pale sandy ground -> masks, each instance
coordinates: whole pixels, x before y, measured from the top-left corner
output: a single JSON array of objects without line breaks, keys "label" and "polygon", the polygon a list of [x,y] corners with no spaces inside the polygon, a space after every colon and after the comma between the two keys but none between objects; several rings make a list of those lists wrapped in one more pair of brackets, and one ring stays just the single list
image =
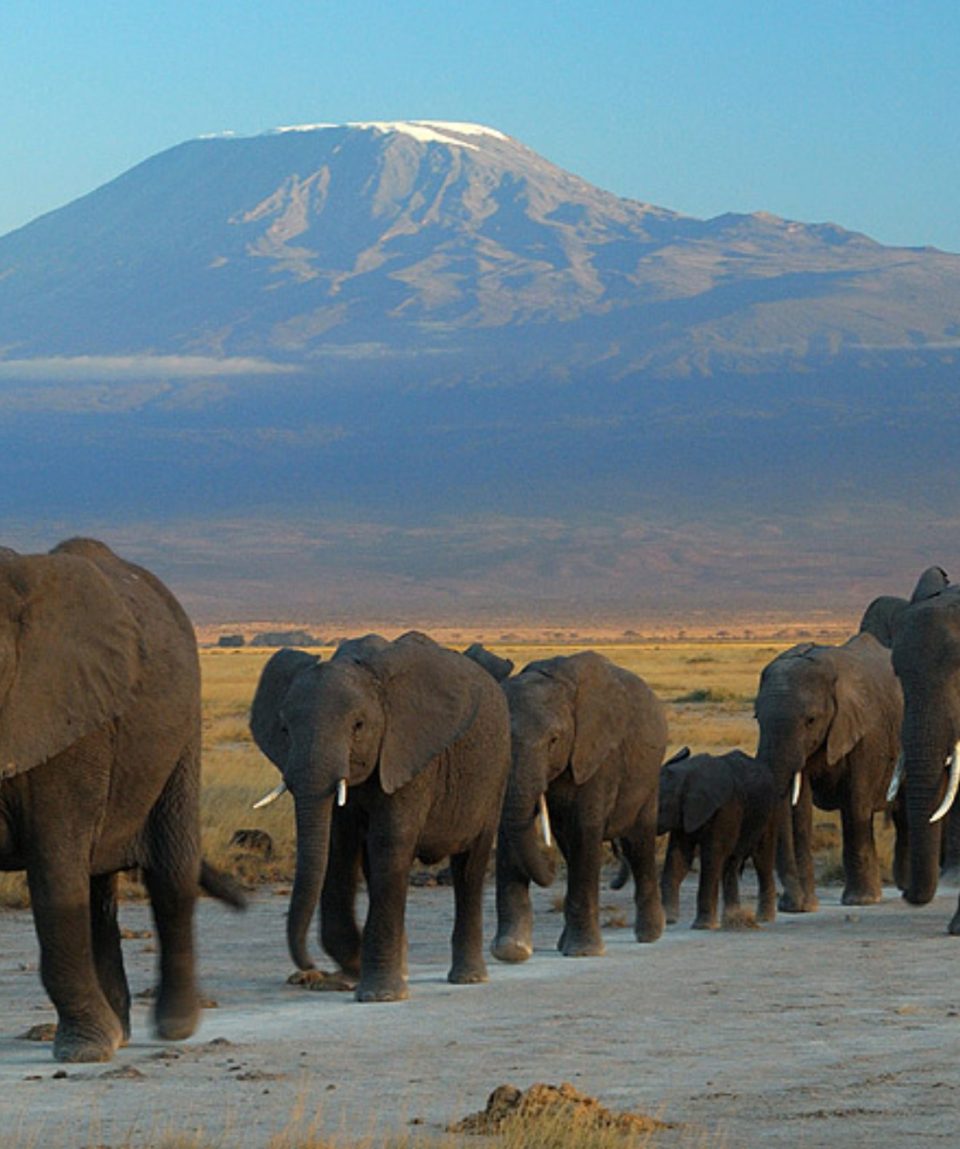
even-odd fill
[{"label": "pale sandy ground", "polygon": [[[411,889],[409,907],[411,998],[400,1004],[359,1004],[345,994],[312,993],[284,984],[291,967],[283,938],[286,898],[262,891],[244,917],[205,900],[200,907],[202,988],[216,1003],[193,1040],[169,1047],[150,1038],[146,1004],[136,1006],[133,1042],[108,1066],[61,1067],[52,1060],[49,1046],[15,1039],[17,1034],[52,1015],[36,976],[36,945],[28,913],[0,913],[0,1127],[3,1146],[146,1146],[163,1134],[205,1132],[215,1145],[264,1147],[275,1133],[309,1126],[352,1137],[439,1133],[446,1123],[483,1107],[488,1093],[499,1083],[569,1082],[611,1107],[655,1114],[678,1126],[655,1137],[655,1146],[920,1146],[957,1144],[960,1031],[960,941],[944,933],[957,893],[945,890],[929,908],[908,908],[891,889],[880,906],[852,911],[839,905],[837,888],[822,891],[823,908],[817,914],[782,918],[759,931],[700,933],[688,929],[693,884],[687,882],[683,920],[653,946],[637,946],[629,929],[608,926],[606,958],[566,960],[553,949],[560,925],[550,893],[537,895],[536,955],[522,967],[491,963],[488,985],[452,987],[445,980],[453,894],[446,888]],[[147,939],[125,941],[133,992],[152,984],[154,956]],[[149,927],[148,907],[130,903],[121,912],[125,927]],[[629,892],[604,893],[605,906],[629,909]]]}]

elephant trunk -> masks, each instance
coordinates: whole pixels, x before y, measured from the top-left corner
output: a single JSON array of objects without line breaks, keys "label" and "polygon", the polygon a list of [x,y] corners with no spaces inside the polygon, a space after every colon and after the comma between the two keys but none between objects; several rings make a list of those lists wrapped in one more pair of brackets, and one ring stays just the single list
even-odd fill
[{"label": "elephant trunk", "polygon": [[773,779],[777,797],[782,799],[790,795],[795,803],[796,781],[802,773],[806,762],[806,756],[796,737],[769,730],[761,723],[757,760],[765,765],[770,772]]},{"label": "elephant trunk", "polygon": [[296,870],[290,902],[287,924],[288,949],[295,964],[301,971],[314,968],[307,946],[307,933],[319,900],[326,872],[328,857],[333,796],[321,797],[311,795],[296,797],[296,822],[297,844]]},{"label": "elephant trunk", "polygon": [[935,895],[939,879],[941,836],[941,821],[930,822],[942,794],[945,775],[942,739],[931,739],[930,734],[920,723],[910,722],[905,728],[903,753],[906,784],[905,798],[908,830],[909,860],[907,885],[903,895],[908,902],[919,905],[928,903]]},{"label": "elephant trunk", "polygon": [[525,877],[542,887],[551,885],[555,877],[556,865],[553,859],[542,847],[535,816],[516,820],[506,819],[501,828],[501,848],[505,847],[510,853],[516,866]]}]

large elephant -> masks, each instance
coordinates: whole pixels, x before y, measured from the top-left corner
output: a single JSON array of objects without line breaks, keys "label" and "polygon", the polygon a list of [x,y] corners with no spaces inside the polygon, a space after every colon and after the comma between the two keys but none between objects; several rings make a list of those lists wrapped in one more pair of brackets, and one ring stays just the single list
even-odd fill
[{"label": "large elephant", "polygon": [[554,872],[540,848],[535,822],[544,797],[558,845],[567,863],[567,888],[564,904],[564,927],[557,947],[567,956],[597,955],[605,951],[599,924],[599,884],[603,842],[617,837],[635,878],[635,935],[638,941],[653,942],[662,934],[664,920],[658,887],[655,856],[658,780],[667,738],[667,724],[663,706],[643,680],[596,653],[590,651],[529,663],[522,672],[502,683],[510,708],[512,760],[497,848],[497,933],[491,950],[502,961],[523,961],[532,954],[532,912],[528,883],[549,884]]},{"label": "large elephant", "polygon": [[[919,579],[911,600],[899,596],[881,595],[868,604],[861,619],[860,631],[873,634],[884,646],[892,649],[899,626],[911,601],[921,601],[935,596],[947,587],[949,580],[941,567],[933,566],[924,571]],[[960,884],[960,804],[955,803],[944,818],[940,842],[940,877]],[[898,771],[897,794],[892,796],[897,804],[897,817],[905,831],[897,835],[895,864],[894,868],[898,886],[904,890],[908,880],[906,816],[902,811],[904,795],[899,783],[903,775],[902,768]]]},{"label": "large elephant", "polygon": [[762,672],[754,710],[759,724],[758,759],[772,772],[778,795],[785,804],[793,779],[803,780],[793,818],[781,817],[778,854],[783,891],[779,908],[796,913],[817,908],[811,843],[813,807],[841,812],[845,885],[842,896],[843,904],[871,904],[881,899],[881,879],[873,832],[873,814],[886,808],[886,794],[899,752],[902,696],[891,666],[890,652],[869,633],[859,633],[841,646],[801,644],[777,656]]},{"label": "large elephant", "polygon": [[160,985],[154,1011],[155,1029],[160,1038],[179,1040],[193,1033],[200,1015],[194,976],[193,909],[200,882],[228,900],[240,901],[230,884],[201,862],[199,820],[200,758],[200,676],[192,625],[170,592],[149,572],[123,560],[94,539],[72,539],[44,555],[20,555],[7,551],[0,557],[0,870],[26,870],[40,950],[40,977],[59,1015],[53,1055],[63,1061],[106,1061],[130,1034],[130,1000],[117,925],[115,884],[118,871],[140,866],[149,892],[158,933]]},{"label": "large elephant", "polygon": [[774,860],[776,840],[776,794],[770,770],[738,749],[719,755],[699,754],[666,763],[660,771],[658,833],[670,833],[661,879],[661,894],[667,923],[679,920],[679,887],[692,866],[695,851],[700,851],[700,873],[694,929],[715,929],[718,925],[717,905],[721,881],[723,888],[723,924],[735,925],[743,919],[739,895],[739,875],[746,860],[753,860],[758,880],[757,921],[774,921],[776,910],[776,887],[774,877]]},{"label": "large elephant", "polygon": [[[303,651],[281,650],[266,663],[251,708],[251,731],[258,746],[282,773],[281,787],[291,791],[296,807],[297,862],[287,927],[288,944],[294,963],[301,969],[312,968],[305,937],[322,891],[320,930],[322,946],[348,974],[359,978],[356,994],[359,1001],[390,1001],[406,998],[404,917],[409,870],[416,857],[430,865],[450,855],[455,895],[450,982],[471,983],[486,980],[482,933],[482,890],[485,871],[495,837],[510,761],[509,718],[502,690],[490,674],[464,655],[441,647],[426,636],[412,631],[390,643],[376,635],[343,643],[327,663]],[[355,919],[355,901],[361,867],[367,880],[369,906],[362,933]]]},{"label": "large elephant", "polygon": [[[904,702],[902,737],[908,830],[909,870],[904,897],[913,904],[924,904],[933,898],[938,884],[942,817],[957,813],[953,807],[960,773],[960,587],[950,585],[939,566],[924,572],[896,627],[893,645],[893,667],[902,687]],[[960,934],[960,905],[949,925],[950,934]]]}]

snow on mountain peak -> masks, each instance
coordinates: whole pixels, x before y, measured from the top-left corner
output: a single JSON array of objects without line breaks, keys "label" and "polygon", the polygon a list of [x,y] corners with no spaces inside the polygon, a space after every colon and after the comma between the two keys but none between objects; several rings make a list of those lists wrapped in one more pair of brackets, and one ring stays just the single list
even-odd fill
[{"label": "snow on mountain peak", "polygon": [[411,121],[387,121],[353,122],[341,125],[325,123],[283,126],[273,129],[273,133],[302,132],[325,130],[338,127],[346,127],[388,133],[395,132],[405,134],[421,142],[437,142],[477,150],[477,145],[457,137],[468,136],[485,136],[506,141],[508,136],[496,130],[476,123],[419,120]]}]

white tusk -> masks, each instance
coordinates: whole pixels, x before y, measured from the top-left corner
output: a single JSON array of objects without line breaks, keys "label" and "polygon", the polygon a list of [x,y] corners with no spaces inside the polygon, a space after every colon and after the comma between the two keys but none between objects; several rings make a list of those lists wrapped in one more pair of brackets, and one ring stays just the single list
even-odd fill
[{"label": "white tusk", "polygon": [[341,807],[345,805],[347,800],[347,781],[345,778],[341,778],[338,782],[337,789],[337,805]]},{"label": "white tusk", "polygon": [[904,774],[904,755],[901,750],[896,762],[886,796],[887,802],[892,802],[896,797],[902,785]]},{"label": "white tusk", "polygon": [[541,828],[545,844],[548,848],[552,846],[552,837],[550,821],[545,795],[541,794],[538,805],[538,809],[541,821]]},{"label": "white tusk", "polygon": [[791,805],[795,807],[798,803],[800,795],[802,782],[802,775],[800,771],[798,771],[794,774],[791,798]]},{"label": "white tusk", "polygon": [[252,809],[260,809],[276,801],[288,788],[285,781],[281,781],[276,787],[253,805]]},{"label": "white tusk", "polygon": [[930,823],[935,823],[945,816],[953,804],[960,786],[960,741],[955,746],[950,761],[950,772],[946,792],[940,805],[930,818]]}]

